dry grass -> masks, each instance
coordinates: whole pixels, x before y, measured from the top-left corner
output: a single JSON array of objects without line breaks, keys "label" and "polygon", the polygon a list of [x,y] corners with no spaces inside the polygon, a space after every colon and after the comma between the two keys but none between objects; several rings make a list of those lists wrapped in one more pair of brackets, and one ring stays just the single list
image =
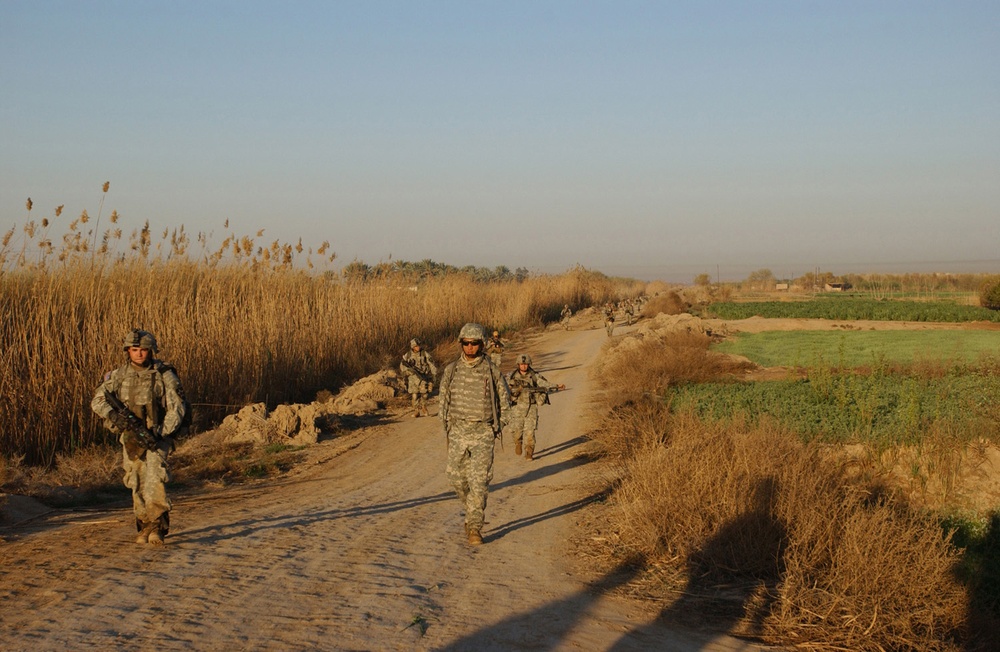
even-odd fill
[{"label": "dry grass", "polygon": [[618,353],[600,375],[612,384],[629,386],[630,390],[606,392],[609,415],[593,436],[614,465],[616,556],[643,559],[648,572],[642,590],[662,602],[665,617],[685,620],[688,613],[711,613],[715,624],[774,643],[818,650],[956,650],[972,636],[968,590],[955,578],[959,554],[944,537],[938,521],[917,510],[884,484],[883,479],[842,464],[843,457],[834,451],[801,443],[795,435],[766,420],[751,427],[737,418],[724,425],[705,422],[688,413],[672,414],[660,398],[639,388],[705,380],[727,373],[724,367],[713,367],[695,340],[686,335],[665,345],[649,342]]},{"label": "dry grass", "polygon": [[49,218],[28,221],[18,238],[13,228],[0,243],[0,393],[0,457],[23,457],[25,464],[54,466],[58,455],[108,441],[88,404],[104,373],[123,363],[122,335],[135,326],[154,332],[162,346],[159,357],[176,366],[193,405],[196,428],[203,428],[250,402],[276,404],[307,399],[324,389],[335,391],[347,383],[386,366],[395,366],[410,337],[420,337],[433,344],[454,338],[462,323],[473,320],[506,331],[554,320],[565,303],[578,308],[636,291],[642,283],[612,279],[579,267],[559,276],[530,277],[524,280],[484,283],[460,273],[420,281],[389,276],[370,282],[345,282],[335,274],[314,272],[314,258],[333,259],[328,242],[314,249],[286,243],[257,244],[259,238],[227,234],[220,248],[208,250],[209,235],[201,233],[192,243],[183,228],[156,236],[147,223],[125,238],[116,212],[104,233],[86,229],[95,222],[85,212],[68,224],[61,240],[49,235],[62,210]]},{"label": "dry grass", "polygon": [[648,317],[654,317],[659,314],[673,315],[688,312],[690,308],[689,304],[684,301],[676,291],[666,291],[654,296],[642,306],[642,315]]},{"label": "dry grass", "polygon": [[711,338],[700,333],[680,331],[658,336],[650,336],[642,339],[626,338],[611,343],[600,368],[600,377],[614,380],[605,386],[605,401],[612,406],[635,400],[647,394],[662,395],[667,387],[688,383],[706,382],[723,379],[746,370],[746,363],[738,361],[731,357],[710,351]]}]

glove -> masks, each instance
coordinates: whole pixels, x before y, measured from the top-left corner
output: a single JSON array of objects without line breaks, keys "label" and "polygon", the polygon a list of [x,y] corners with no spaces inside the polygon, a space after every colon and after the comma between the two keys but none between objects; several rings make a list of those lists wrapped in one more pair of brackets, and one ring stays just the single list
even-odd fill
[{"label": "glove", "polygon": [[127,418],[117,412],[111,412],[108,419],[116,429],[122,432],[127,432],[129,429],[129,423]]}]

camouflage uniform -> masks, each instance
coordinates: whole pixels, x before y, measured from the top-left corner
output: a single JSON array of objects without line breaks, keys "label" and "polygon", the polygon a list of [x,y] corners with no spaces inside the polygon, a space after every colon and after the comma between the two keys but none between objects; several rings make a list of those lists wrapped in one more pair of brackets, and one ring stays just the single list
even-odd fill
[{"label": "camouflage uniform", "polygon": [[572,311],[568,304],[566,304],[560,314],[561,318],[561,322],[565,330],[570,330],[570,318],[572,315]]},{"label": "camouflage uniform", "polygon": [[626,324],[631,325],[633,321],[634,309],[633,303],[629,300],[624,301],[624,312],[626,319]]},{"label": "camouflage uniform", "polygon": [[427,397],[433,390],[433,384],[437,373],[437,369],[430,355],[422,348],[418,351],[413,349],[423,346],[415,339],[410,342],[411,350],[404,354],[400,366],[400,370],[407,382],[407,390],[411,397],[411,404],[414,411],[414,416],[427,415]]},{"label": "camouflage uniform", "polygon": [[486,343],[486,353],[488,354],[491,361],[497,369],[500,369],[502,356],[505,344],[496,332]]},{"label": "camouflage uniform", "polygon": [[604,323],[608,338],[612,337],[615,323],[614,307],[611,304],[607,304],[604,309]]},{"label": "camouflage uniform", "polygon": [[[173,437],[182,433],[187,406],[180,380],[174,368],[152,357],[156,350],[154,337],[144,331],[134,331],[126,337],[126,345],[135,333],[134,341],[150,344],[150,363],[144,368],[129,362],[110,372],[96,390],[91,405],[94,412],[104,419],[108,429],[119,434],[119,440],[123,447],[123,484],[132,490],[134,514],[140,542],[161,543],[168,531],[171,502],[167,496],[165,485],[170,479],[167,457],[173,446]],[[161,436],[156,449],[148,450],[139,443],[134,435],[120,429],[112,418],[113,410],[106,398],[107,392],[113,392],[153,433]]]},{"label": "camouflage uniform", "polygon": [[[481,354],[469,361],[463,356],[447,366],[442,377],[440,389],[440,415],[448,441],[448,454],[446,474],[465,510],[465,527],[471,543],[480,543],[489,484],[492,479],[495,435],[508,423],[510,414],[510,393],[502,374],[485,355]],[[467,324],[461,331],[469,334],[471,325]]]},{"label": "camouflage uniform", "polygon": [[506,376],[513,403],[508,431],[513,432],[515,447],[515,454],[520,455],[523,443],[525,458],[532,461],[535,447],[535,437],[538,421],[538,406],[548,403],[548,393],[557,391],[559,386],[552,384],[530,367],[530,357],[527,373],[522,373],[518,367]]}]

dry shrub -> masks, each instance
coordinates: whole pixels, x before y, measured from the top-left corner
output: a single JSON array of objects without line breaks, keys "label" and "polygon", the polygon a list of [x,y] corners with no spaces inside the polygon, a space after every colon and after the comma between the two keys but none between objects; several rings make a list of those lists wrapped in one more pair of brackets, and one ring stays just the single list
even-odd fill
[{"label": "dry shrub", "polygon": [[23,480],[25,476],[23,464],[23,457],[11,458],[0,455],[0,487],[15,486],[19,485]]},{"label": "dry shrub", "polygon": [[655,296],[643,305],[642,311],[642,315],[648,317],[654,317],[659,314],[664,314],[671,315],[684,313],[689,311],[690,306],[679,296],[677,292],[670,291],[665,293]]},{"label": "dry shrub", "polygon": [[616,405],[640,398],[645,394],[662,395],[667,387],[680,384],[720,380],[744,369],[746,364],[708,350],[712,339],[700,333],[680,331],[666,334],[661,337],[629,338],[618,341],[616,348],[610,350],[600,370],[600,376],[606,389],[605,401],[610,405]]},{"label": "dry shrub", "polygon": [[109,486],[116,486],[121,484],[122,449],[117,446],[92,446],[75,451],[71,454],[58,454],[56,465],[45,473],[48,483],[58,486],[73,486],[85,491],[99,490]]},{"label": "dry shrub", "polygon": [[641,450],[655,449],[665,444],[668,433],[667,424],[670,417],[668,408],[659,397],[646,395],[614,407],[591,435],[591,440],[597,444],[600,455],[616,464],[633,459]]},{"label": "dry shrub", "polygon": [[623,471],[617,497],[621,543],[627,551],[641,554],[652,568],[664,565],[684,569],[688,582],[685,595],[705,594],[724,585],[742,587],[743,615],[735,630],[760,635],[774,643],[791,643],[810,649],[948,649],[966,621],[966,597],[954,574],[957,554],[942,536],[940,527],[887,496],[877,485],[858,484],[816,446],[807,446],[769,422],[751,428],[737,423],[722,425],[704,422],[687,413],[671,417],[665,435],[644,437],[645,446],[620,464]]}]

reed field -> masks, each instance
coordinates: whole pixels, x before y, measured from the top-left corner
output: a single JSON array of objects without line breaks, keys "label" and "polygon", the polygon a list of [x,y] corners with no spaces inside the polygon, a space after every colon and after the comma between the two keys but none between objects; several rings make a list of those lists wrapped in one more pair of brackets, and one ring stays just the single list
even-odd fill
[{"label": "reed field", "polygon": [[59,455],[108,440],[89,404],[102,375],[125,362],[121,344],[126,331],[138,327],[155,333],[161,349],[157,357],[176,366],[194,410],[195,428],[204,428],[251,402],[311,402],[319,390],[337,391],[343,385],[386,366],[394,366],[412,336],[434,343],[453,340],[462,324],[471,320],[505,331],[553,321],[566,302],[575,309],[640,292],[643,284],[577,268],[564,274],[484,282],[465,272],[420,278],[405,273],[385,274],[371,280],[349,281],[314,264],[333,261],[329,243],[259,243],[263,237],[227,235],[219,247],[209,249],[209,236],[200,232],[193,242],[183,228],[155,235],[147,223],[126,236],[114,212],[103,229],[85,212],[64,226],[61,238],[50,233],[63,220],[61,206],[50,218],[33,218],[31,200],[25,225],[7,232],[0,246],[0,394],[0,455],[30,465],[51,465]]},{"label": "reed field", "polygon": [[[635,346],[619,347],[604,367],[606,416],[591,435],[612,470],[610,558],[635,560],[645,571],[635,590],[661,603],[664,616],[684,622],[693,613],[711,614],[712,622],[774,644],[813,650],[988,650],[1000,632],[1000,522],[993,513],[969,514],[951,503],[963,463],[975,465],[976,447],[1000,440],[996,409],[964,414],[966,394],[978,388],[942,388],[934,383],[972,375],[992,379],[992,366],[942,375],[925,368],[841,372],[817,367],[800,383],[810,395],[797,399],[786,382],[736,382],[742,371],[737,360],[711,351],[709,337],[678,332],[661,341],[650,338]],[[802,424],[825,422],[832,412],[851,412],[850,401],[867,402],[883,418],[844,424],[843,438],[871,454],[857,456],[841,443],[829,444],[812,435]],[[906,450],[935,500],[915,502],[892,468]],[[902,425],[888,414],[909,412],[892,401],[917,399],[914,421]],[[779,408],[790,403],[799,419],[784,418]]]}]

